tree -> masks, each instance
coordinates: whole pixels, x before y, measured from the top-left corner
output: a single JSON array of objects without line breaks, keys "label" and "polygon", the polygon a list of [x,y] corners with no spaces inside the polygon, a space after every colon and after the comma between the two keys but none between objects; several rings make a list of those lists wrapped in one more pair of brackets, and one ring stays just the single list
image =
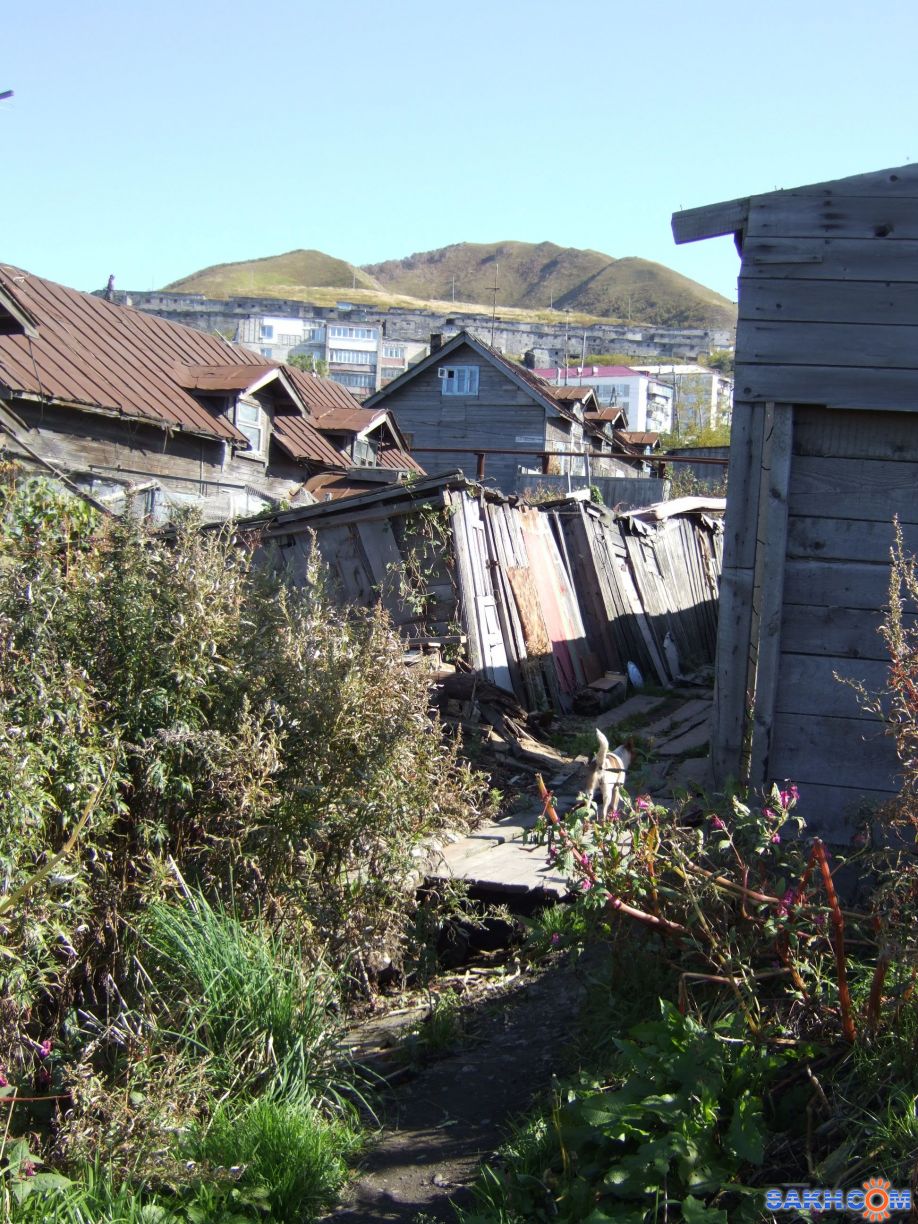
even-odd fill
[{"label": "tree", "polygon": [[287,357],[287,364],[308,372],[312,372],[321,377],[328,377],[328,362],[322,358],[318,358],[313,354],[296,354]]}]

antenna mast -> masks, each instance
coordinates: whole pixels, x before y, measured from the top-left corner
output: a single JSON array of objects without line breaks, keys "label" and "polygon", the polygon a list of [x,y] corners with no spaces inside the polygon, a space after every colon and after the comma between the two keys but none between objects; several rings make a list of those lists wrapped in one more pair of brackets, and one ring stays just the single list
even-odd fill
[{"label": "antenna mast", "polygon": [[493,299],[492,300],[492,313],[490,342],[492,349],[494,345],[496,314],[496,301],[498,289],[499,275],[499,262],[495,263],[495,282],[492,288]]}]

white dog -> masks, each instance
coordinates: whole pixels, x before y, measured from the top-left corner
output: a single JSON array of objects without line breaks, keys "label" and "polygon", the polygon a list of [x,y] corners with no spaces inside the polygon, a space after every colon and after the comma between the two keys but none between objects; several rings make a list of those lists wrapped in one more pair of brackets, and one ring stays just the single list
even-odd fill
[{"label": "white dog", "polygon": [[598,819],[606,819],[610,813],[617,813],[621,788],[625,781],[626,772],[632,760],[633,752],[629,742],[620,746],[610,752],[608,739],[597,727],[596,732],[598,743],[597,751],[590,765],[590,770],[584,790],[588,800],[591,801],[598,785],[602,803],[598,811]]}]

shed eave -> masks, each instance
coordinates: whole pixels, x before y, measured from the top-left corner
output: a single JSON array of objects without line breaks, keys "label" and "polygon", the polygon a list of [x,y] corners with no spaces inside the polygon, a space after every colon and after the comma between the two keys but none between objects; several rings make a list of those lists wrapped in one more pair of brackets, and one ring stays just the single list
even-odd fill
[{"label": "shed eave", "polygon": [[714,237],[734,234],[745,229],[748,218],[751,197],[746,197],[681,211],[673,214],[671,222],[674,239],[677,245]]}]

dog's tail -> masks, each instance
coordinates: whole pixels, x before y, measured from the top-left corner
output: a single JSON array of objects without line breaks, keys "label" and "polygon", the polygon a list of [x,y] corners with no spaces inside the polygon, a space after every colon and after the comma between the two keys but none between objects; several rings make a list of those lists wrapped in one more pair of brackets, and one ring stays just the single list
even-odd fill
[{"label": "dog's tail", "polygon": [[609,750],[609,741],[600,729],[596,727],[596,733],[598,745],[594,760],[597,771],[601,771],[604,767]]}]

